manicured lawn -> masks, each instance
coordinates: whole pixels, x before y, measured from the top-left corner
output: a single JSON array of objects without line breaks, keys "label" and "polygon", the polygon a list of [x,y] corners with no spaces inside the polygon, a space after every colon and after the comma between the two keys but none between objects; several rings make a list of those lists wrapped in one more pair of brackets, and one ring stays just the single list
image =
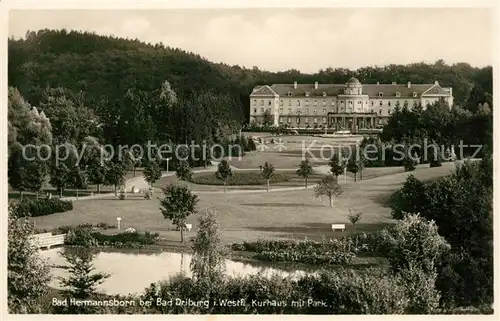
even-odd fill
[{"label": "manicured lawn", "polygon": [[[326,200],[322,201],[314,197],[312,189],[291,191],[263,193],[238,193],[200,194],[199,211],[209,208],[216,209],[220,225],[223,231],[223,241],[227,243],[240,242],[245,240],[254,241],[261,237],[292,237],[318,239],[323,235],[338,236],[341,232],[331,232],[331,223],[346,223],[348,229],[343,234],[352,232],[347,217],[349,209],[363,212],[363,218],[357,225],[357,231],[365,231],[376,230],[395,221],[390,217],[390,209],[386,206],[387,198],[406,180],[407,172],[378,177],[355,183],[351,181],[345,187],[345,194],[334,202],[334,207],[330,209]],[[142,196],[131,195],[125,200],[118,200],[114,195],[100,199],[74,202],[74,211],[34,218],[38,229],[49,229],[65,225],[75,225],[85,223],[98,223],[103,222],[112,225],[116,225],[116,217],[122,217],[121,228],[133,227],[140,231],[157,232],[168,241],[175,242],[180,240],[180,233],[174,230],[173,225],[162,217],[158,197],[163,198],[162,192],[156,191],[152,200],[144,200]],[[449,174],[454,166],[449,163],[437,168],[428,168],[428,165],[419,166],[413,174],[420,179],[428,180]],[[196,215],[188,218],[188,223],[193,224],[193,230],[187,233],[189,238],[196,234]]]},{"label": "manicured lawn", "polygon": [[[241,185],[261,185],[268,184],[266,180],[259,171],[250,171],[238,172],[236,171],[228,178],[226,183],[228,186]],[[218,179],[217,178],[214,173],[194,173],[192,181],[194,184],[207,185],[224,185],[224,182]],[[291,176],[284,173],[275,173],[275,175],[270,179],[270,183],[273,184],[285,182],[289,181]]]}]

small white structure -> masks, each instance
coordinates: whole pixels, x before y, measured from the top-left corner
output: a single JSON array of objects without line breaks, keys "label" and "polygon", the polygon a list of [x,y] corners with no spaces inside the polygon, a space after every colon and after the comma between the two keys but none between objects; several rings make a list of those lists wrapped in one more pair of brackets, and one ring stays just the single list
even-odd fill
[{"label": "small white structure", "polygon": [[117,229],[120,230],[120,227],[121,217],[117,217]]},{"label": "small white structure", "polygon": [[186,227],[187,231],[191,231],[192,227],[192,224],[185,224],[185,229]]},{"label": "small white structure", "polygon": [[134,186],[133,186],[131,190],[132,193],[134,194],[138,194],[140,191],[138,187]]},{"label": "small white structure", "polygon": [[340,230],[343,232],[345,229],[345,224],[332,224],[331,226],[333,231]]},{"label": "small white structure", "polygon": [[136,233],[136,229],[130,227],[126,229],[125,232],[128,233]]}]

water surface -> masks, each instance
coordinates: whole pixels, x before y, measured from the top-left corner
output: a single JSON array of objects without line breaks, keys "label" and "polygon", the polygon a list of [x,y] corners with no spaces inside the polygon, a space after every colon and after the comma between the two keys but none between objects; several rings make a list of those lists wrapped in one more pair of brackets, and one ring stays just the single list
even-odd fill
[{"label": "water surface", "polygon": [[[110,294],[120,294],[125,295],[131,293],[136,293],[141,292],[152,283],[168,279],[173,276],[183,273],[186,276],[191,276],[190,268],[191,255],[171,252],[151,253],[144,253],[137,251],[135,253],[111,252],[100,252],[97,254],[94,262],[95,272],[102,272],[111,274],[112,275],[99,286],[98,291]],[[287,272],[272,267],[264,266],[259,266],[228,260],[226,260],[226,274],[230,276],[241,276],[261,273],[268,276],[278,273],[284,276],[295,276],[304,275],[305,271]],[[64,266],[68,264],[65,260],[59,253],[64,250],[62,247],[45,251],[41,251],[41,255],[49,261],[49,264],[56,266],[51,272],[54,277],[51,285],[55,288],[60,288],[57,278],[62,276],[66,277],[68,274],[66,270],[57,266]]]}]

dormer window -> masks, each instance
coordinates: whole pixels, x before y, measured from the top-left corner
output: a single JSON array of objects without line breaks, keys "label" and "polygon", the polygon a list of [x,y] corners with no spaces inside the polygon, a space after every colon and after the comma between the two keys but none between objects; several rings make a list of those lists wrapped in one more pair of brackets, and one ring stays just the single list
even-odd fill
[{"label": "dormer window", "polygon": [[322,94],[323,97],[326,97],[327,95],[326,91],[325,93],[324,91]]},{"label": "dormer window", "polygon": [[401,93],[400,92],[396,92],[396,97],[400,97],[401,95]]},{"label": "dormer window", "polygon": [[379,97],[383,97],[383,93],[381,92],[379,92],[378,95]]},{"label": "dormer window", "polygon": [[413,98],[416,98],[417,97],[417,93],[415,92],[413,92]]},{"label": "dormer window", "polygon": [[305,92],[305,96],[308,97],[309,97],[310,92],[309,94],[309,92]]},{"label": "dormer window", "polygon": [[292,92],[288,92],[288,96],[292,96]]}]

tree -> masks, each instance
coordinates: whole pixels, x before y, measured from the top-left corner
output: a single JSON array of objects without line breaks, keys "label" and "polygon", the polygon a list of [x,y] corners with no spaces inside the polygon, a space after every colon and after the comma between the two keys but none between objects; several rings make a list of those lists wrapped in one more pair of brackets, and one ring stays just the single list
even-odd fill
[{"label": "tree", "polygon": [[344,173],[345,167],[346,167],[345,160],[340,158],[338,154],[334,153],[329,163],[331,173],[332,173],[337,181],[338,181],[338,176]]},{"label": "tree", "polygon": [[178,179],[186,181],[191,181],[192,179],[192,174],[193,176],[192,170],[187,160],[180,160],[178,164],[176,170],[176,175]]},{"label": "tree", "polygon": [[429,164],[431,168],[434,167],[441,167],[442,165],[442,151],[438,145],[437,144],[433,144],[435,145],[430,147],[432,151],[431,158],[429,161]]},{"label": "tree", "polygon": [[184,230],[187,217],[196,213],[196,208],[198,201],[198,196],[191,193],[187,186],[171,184],[162,189],[165,197],[161,202],[162,209],[160,209],[164,217],[165,218],[171,220],[174,225],[179,228],[181,235],[181,242],[184,242]]},{"label": "tree", "polygon": [[92,109],[85,105],[83,91],[76,94],[65,88],[45,88],[41,93],[40,106],[40,110],[44,112],[51,121],[53,137],[54,142],[58,144],[71,143],[75,145],[80,144],[86,136],[101,136],[101,129],[99,126],[100,121],[95,113]]},{"label": "tree", "polygon": [[493,289],[492,285],[493,275],[493,214],[492,202],[493,198],[491,181],[484,176],[492,177],[492,162],[486,158],[485,164],[468,162],[458,167],[454,173],[450,176],[426,183],[415,181],[417,193],[411,193],[405,185],[398,193],[398,197],[390,204],[394,212],[399,212],[403,209],[408,212],[418,213],[428,220],[434,220],[439,228],[439,232],[451,246],[451,251],[445,258],[438,268],[438,276],[436,284],[443,296],[443,302],[464,306],[483,304],[490,305],[493,300]]},{"label": "tree", "polygon": [[354,154],[351,158],[350,156],[348,163],[347,161],[346,170],[354,174],[354,179],[356,183],[357,179],[357,174],[360,170],[359,161],[357,161],[355,156]]},{"label": "tree", "polygon": [[406,147],[405,150],[406,150],[403,161],[403,166],[406,172],[407,171],[414,171],[416,168],[417,163],[417,159],[415,156],[415,154],[413,155],[410,154],[410,151],[408,147]]},{"label": "tree", "polygon": [[29,213],[16,213],[17,209],[9,205],[8,216],[8,232],[7,275],[7,294],[9,313],[41,313],[39,301],[49,292],[48,284],[51,278],[49,265],[40,258],[37,246],[30,239],[34,233],[34,222],[28,219]]},{"label": "tree", "polygon": [[332,175],[326,175],[318,182],[314,189],[315,197],[321,197],[325,196],[328,197],[330,207],[333,207],[333,198],[341,196],[343,193],[343,189],[338,183],[337,179]]},{"label": "tree", "polygon": [[39,193],[44,186],[49,176],[47,163],[39,158],[33,150],[25,149],[25,155],[23,155],[21,144],[17,143],[12,147],[8,162],[8,182],[11,187],[20,192],[21,199],[22,199],[24,191],[29,191]]},{"label": "tree", "polygon": [[273,121],[273,117],[270,111],[267,109],[263,114],[263,121],[262,123],[264,127],[268,127],[272,125],[273,125],[274,119]]},{"label": "tree", "polygon": [[[23,197],[23,191],[30,191],[38,193],[48,179],[49,169],[46,159],[48,159],[48,150],[41,146],[46,145],[51,146],[52,142],[52,127],[50,121],[43,112],[38,112],[37,108],[31,106],[22,96],[16,88],[9,87],[8,94],[8,127],[9,131],[8,144],[9,149],[8,168],[8,178],[10,186],[19,191]],[[35,145],[30,148],[29,145]]]},{"label": "tree", "polygon": [[267,180],[267,189],[265,190],[269,191],[270,180],[274,177],[275,173],[275,169],[273,165],[270,164],[266,161],[262,169],[261,175]]},{"label": "tree", "polygon": [[100,188],[102,184],[105,184],[106,180],[106,174],[108,169],[106,165],[107,164],[101,164],[101,163],[97,161],[93,161],[86,169],[87,176],[90,183],[96,185],[97,187],[97,193],[100,194]]},{"label": "tree", "polygon": [[63,196],[64,188],[69,187],[70,183],[69,179],[70,169],[63,163],[62,163],[58,165],[53,164],[55,168],[52,169],[52,171],[50,179],[50,184],[55,187],[59,190],[59,194],[62,199]]},{"label": "tree", "polygon": [[[69,299],[73,298],[79,300],[87,300],[95,298],[97,294],[96,291],[98,286],[104,282],[111,275],[99,272],[93,273],[95,270],[93,263],[95,256],[91,248],[83,247],[67,249],[60,252],[61,256],[70,264],[66,268],[69,273],[69,277],[61,277],[59,278],[61,286],[64,288],[63,292],[65,297]],[[73,314],[88,314],[93,312],[95,308],[90,305],[81,305],[83,306],[69,304],[65,312]]]},{"label": "tree", "polygon": [[425,205],[425,198],[426,188],[423,182],[417,179],[416,179],[414,175],[409,175],[400,190],[395,193],[392,197],[390,202],[391,204],[391,209],[392,217],[396,219],[400,219],[404,218],[405,213],[413,214],[417,214],[422,210]]},{"label": "tree", "polygon": [[113,186],[115,195],[117,195],[117,185],[123,185],[125,181],[125,177],[127,169],[127,164],[121,160],[113,159],[107,163],[107,170],[105,174],[105,184]]},{"label": "tree", "polygon": [[195,281],[202,282],[210,287],[214,285],[214,283],[221,281],[225,270],[225,259],[226,251],[221,242],[221,236],[222,236],[219,225],[216,218],[216,213],[214,209],[208,209],[198,219],[198,231],[192,245],[193,255],[190,265]]},{"label": "tree", "polygon": [[309,163],[309,159],[308,159],[301,161],[301,162],[296,172],[297,175],[304,178],[305,182],[305,187],[307,188],[308,184],[307,186],[308,177],[314,173],[313,168],[310,162]]},{"label": "tree", "polygon": [[354,230],[355,228],[355,224],[359,221],[360,221],[362,217],[362,213],[360,212],[355,212],[350,209],[349,208],[349,213],[348,218],[353,225]]},{"label": "tree", "polygon": [[222,160],[219,164],[217,170],[215,174],[216,178],[224,182],[224,192],[226,192],[226,189],[227,179],[232,176],[232,173],[231,168],[229,164],[226,160]]},{"label": "tree", "polygon": [[435,286],[437,274],[436,273],[436,268],[446,253],[450,250],[450,246],[443,237],[438,234],[438,226],[432,221],[428,221],[416,214],[406,215],[393,226],[383,231],[383,242],[382,247],[384,252],[383,256],[387,258],[393,272],[401,277],[405,284],[405,288],[410,299],[409,309],[408,313],[432,313],[439,306],[440,294]]},{"label": "tree", "polygon": [[161,168],[156,160],[151,160],[144,169],[143,174],[146,181],[147,182],[152,186],[157,180],[161,178],[162,174]]},{"label": "tree", "polygon": [[70,171],[68,176],[70,184],[70,187],[76,189],[76,196],[78,199],[79,195],[79,190],[86,189],[88,188],[88,184],[87,177],[86,173],[78,166],[73,166]]}]

